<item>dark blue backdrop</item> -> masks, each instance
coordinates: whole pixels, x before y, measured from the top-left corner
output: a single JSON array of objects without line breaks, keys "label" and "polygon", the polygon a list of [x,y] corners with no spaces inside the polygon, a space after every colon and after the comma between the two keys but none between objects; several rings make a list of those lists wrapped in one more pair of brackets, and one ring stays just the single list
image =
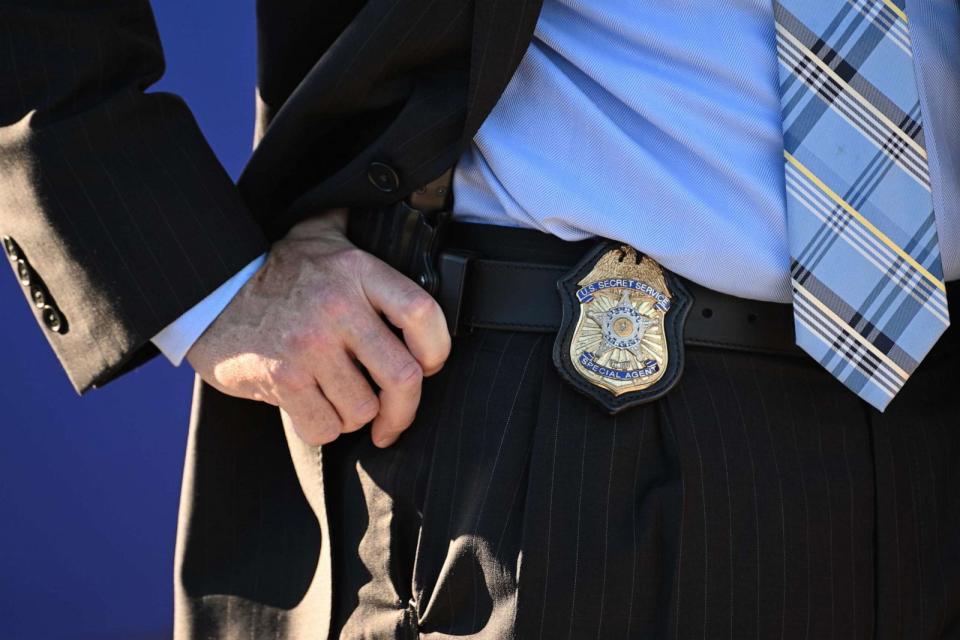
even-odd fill
[{"label": "dark blue backdrop", "polygon": [[[0,378],[0,581],[0,639],[150,640],[170,636],[172,609],[172,568],[177,506],[192,375],[187,366],[176,370],[161,358],[81,400],[73,392],[35,322],[10,269],[0,269],[0,349],[4,364]],[[249,153],[252,130],[255,63],[254,0],[154,0],[153,4],[167,58],[168,72],[157,88],[177,92],[187,100],[218,156],[235,178]]]}]

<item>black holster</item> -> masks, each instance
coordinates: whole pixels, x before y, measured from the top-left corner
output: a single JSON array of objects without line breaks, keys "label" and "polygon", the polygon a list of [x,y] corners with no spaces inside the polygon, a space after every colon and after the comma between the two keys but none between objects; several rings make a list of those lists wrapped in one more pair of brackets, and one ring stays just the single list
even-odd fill
[{"label": "black holster", "polygon": [[416,282],[434,296],[439,287],[439,276],[437,268],[437,256],[446,224],[451,214],[449,210],[425,211],[413,207],[405,200],[383,209],[352,210],[348,218],[348,238],[360,248],[374,255]]},{"label": "black holster", "polygon": [[384,208],[351,210],[348,219],[348,238],[358,247],[374,255],[416,282],[436,298],[444,312],[451,335],[457,335],[467,266],[471,256],[469,252],[443,250],[446,229],[452,215],[452,199],[451,188],[453,167],[441,176],[413,193],[409,198]]}]

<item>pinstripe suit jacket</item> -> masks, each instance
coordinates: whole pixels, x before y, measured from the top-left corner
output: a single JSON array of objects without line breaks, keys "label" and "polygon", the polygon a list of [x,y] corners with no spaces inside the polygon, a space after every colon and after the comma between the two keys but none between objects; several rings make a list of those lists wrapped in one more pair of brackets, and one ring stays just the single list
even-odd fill
[{"label": "pinstripe suit jacket", "polygon": [[[144,92],[163,74],[163,57],[147,0],[0,0],[0,233],[39,322],[78,392],[102,384],[156,354],[148,339],[212,291],[297,221],[329,206],[372,206],[396,201],[452,165],[500,95],[528,44],[542,1],[447,0],[264,0],[259,3],[258,145],[237,186],[232,183],[205,142],[186,105],[174,95]],[[375,161],[391,166],[400,182],[385,191],[371,183],[367,168]]]}]

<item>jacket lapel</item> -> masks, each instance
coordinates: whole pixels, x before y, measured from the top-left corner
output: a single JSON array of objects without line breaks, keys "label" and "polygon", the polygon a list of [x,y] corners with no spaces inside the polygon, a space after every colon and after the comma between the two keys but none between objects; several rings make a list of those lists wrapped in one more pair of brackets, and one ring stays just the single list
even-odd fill
[{"label": "jacket lapel", "polygon": [[496,103],[517,67],[529,44],[544,0],[475,0],[474,11],[474,28],[471,57],[465,134],[471,138]]}]

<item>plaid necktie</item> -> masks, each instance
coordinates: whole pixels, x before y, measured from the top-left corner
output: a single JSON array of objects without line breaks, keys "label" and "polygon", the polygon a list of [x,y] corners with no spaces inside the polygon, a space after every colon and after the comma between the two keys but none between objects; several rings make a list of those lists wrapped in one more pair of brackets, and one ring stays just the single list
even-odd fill
[{"label": "plaid necktie", "polygon": [[872,405],[883,411],[946,328],[949,321],[908,27],[902,0],[774,0],[784,135],[788,230],[797,343],[843,383]]}]

